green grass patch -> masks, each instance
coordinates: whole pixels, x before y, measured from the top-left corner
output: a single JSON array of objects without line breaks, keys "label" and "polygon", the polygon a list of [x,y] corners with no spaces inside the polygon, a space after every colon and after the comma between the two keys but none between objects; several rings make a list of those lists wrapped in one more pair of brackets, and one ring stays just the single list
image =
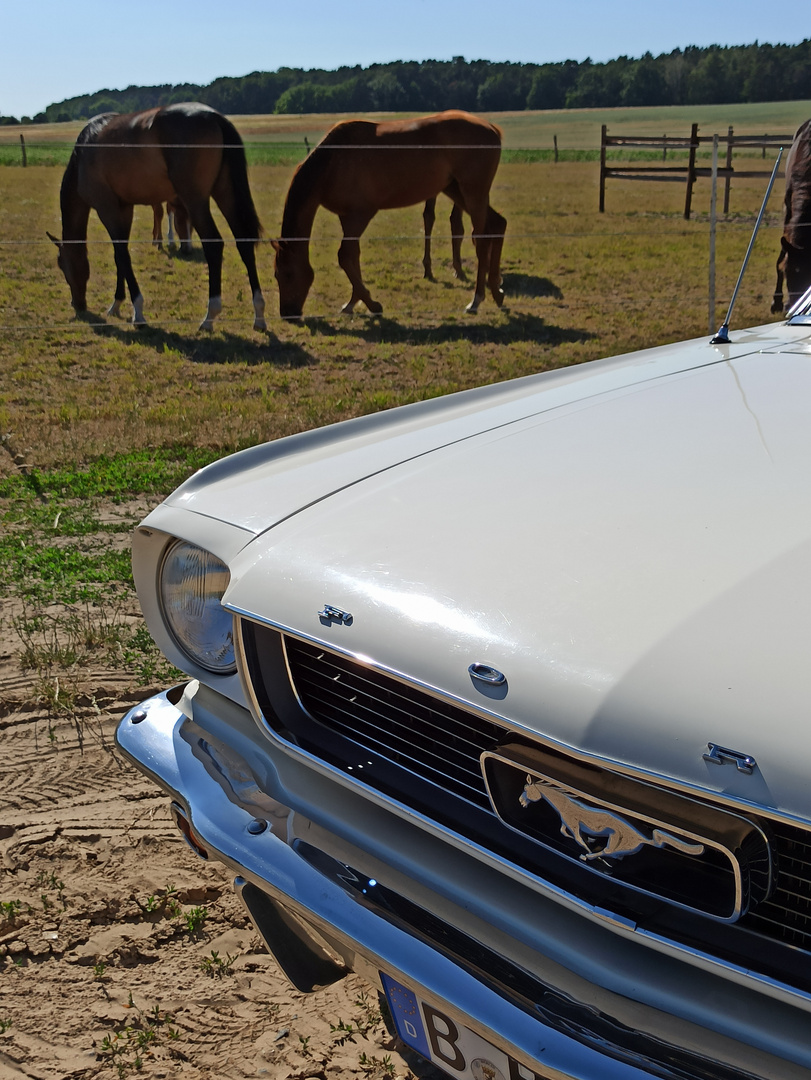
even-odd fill
[{"label": "green grass patch", "polygon": [[166,492],[172,489],[193,472],[214,460],[218,456],[218,452],[209,448],[176,446],[169,449],[139,450],[112,456],[103,456],[83,466],[45,469],[32,468],[28,473],[0,478],[0,498],[25,498],[30,492],[39,497],[78,499],[106,498],[116,502],[133,496]]}]

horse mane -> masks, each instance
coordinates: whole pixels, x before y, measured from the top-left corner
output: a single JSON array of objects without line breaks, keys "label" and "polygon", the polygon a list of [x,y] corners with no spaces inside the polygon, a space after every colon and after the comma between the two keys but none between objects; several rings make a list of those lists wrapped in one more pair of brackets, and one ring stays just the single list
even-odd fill
[{"label": "horse mane", "polygon": [[74,149],[79,146],[90,144],[95,142],[101,132],[109,123],[114,118],[121,115],[115,112],[109,112],[98,114],[90,119],[86,125],[78,135]]},{"label": "horse mane", "polygon": [[[282,238],[304,234],[305,229],[299,226],[299,216],[307,196],[317,191],[321,180],[326,173],[330,163],[330,154],[322,149],[335,129],[344,125],[340,124],[332,128],[297,167],[291,180],[285,200],[281,233]],[[313,219],[317,205],[313,205]],[[307,236],[312,225],[310,220]],[[336,138],[332,143],[340,143]]]}]

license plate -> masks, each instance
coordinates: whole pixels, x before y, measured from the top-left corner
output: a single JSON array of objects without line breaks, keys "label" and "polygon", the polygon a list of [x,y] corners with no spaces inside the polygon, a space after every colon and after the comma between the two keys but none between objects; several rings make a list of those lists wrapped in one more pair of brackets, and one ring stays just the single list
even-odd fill
[{"label": "license plate", "polygon": [[413,991],[381,972],[381,978],[393,1021],[399,1036],[408,1046],[457,1080],[543,1080],[542,1075],[523,1065],[469,1029],[457,1023],[442,1011],[419,1000]]}]

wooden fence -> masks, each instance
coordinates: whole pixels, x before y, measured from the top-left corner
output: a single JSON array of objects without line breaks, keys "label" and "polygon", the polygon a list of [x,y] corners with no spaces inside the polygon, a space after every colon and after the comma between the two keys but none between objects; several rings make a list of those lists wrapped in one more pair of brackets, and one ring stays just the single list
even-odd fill
[{"label": "wooden fence", "polygon": [[[686,183],[684,218],[690,220],[693,186],[697,178],[712,176],[712,167],[696,165],[698,151],[702,144],[712,144],[714,136],[698,136],[698,124],[693,123],[689,137],[664,136],[608,136],[606,124],[601,128],[599,211],[605,211],[605,185],[607,179],[616,179]],[[744,148],[760,148],[765,159],[766,148],[790,147],[794,135],[749,135],[735,136],[731,125],[727,135],[718,135],[719,144],[726,144],[725,162],[717,167],[717,176],[724,179],[724,213],[728,213],[731,181],[733,177],[744,178],[749,177],[770,176],[771,170],[736,170],[733,165],[733,150]],[[651,162],[640,165],[627,164],[612,166],[606,164],[607,152],[610,148],[662,150],[662,164]],[[667,165],[668,151],[679,151],[687,154],[686,161]]]}]

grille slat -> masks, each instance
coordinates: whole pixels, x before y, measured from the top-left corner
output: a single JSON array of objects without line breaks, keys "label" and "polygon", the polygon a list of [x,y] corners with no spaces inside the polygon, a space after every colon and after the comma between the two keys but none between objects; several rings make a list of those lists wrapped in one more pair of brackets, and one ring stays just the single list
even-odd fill
[{"label": "grille slat", "polygon": [[[414,777],[440,788],[455,828],[465,834],[465,812],[452,806],[454,795],[494,818],[480,765],[480,754],[497,746],[508,732],[501,724],[488,720],[365,664],[287,636],[284,643],[293,686],[304,709],[317,723],[354,745],[404,770],[395,795],[408,806]],[[811,834],[807,830],[763,818],[775,857],[777,883],[771,895],[736,924],[753,936],[811,953]],[[347,768],[351,767],[352,754],[346,751]]]},{"label": "grille slat", "polygon": [[307,711],[322,723],[326,722],[338,732],[481,807],[490,808],[479,764],[480,752],[496,743],[503,730],[487,720],[473,725],[468,713],[447,703],[436,701],[377,672],[300,642],[287,640],[287,651],[297,693]]}]

